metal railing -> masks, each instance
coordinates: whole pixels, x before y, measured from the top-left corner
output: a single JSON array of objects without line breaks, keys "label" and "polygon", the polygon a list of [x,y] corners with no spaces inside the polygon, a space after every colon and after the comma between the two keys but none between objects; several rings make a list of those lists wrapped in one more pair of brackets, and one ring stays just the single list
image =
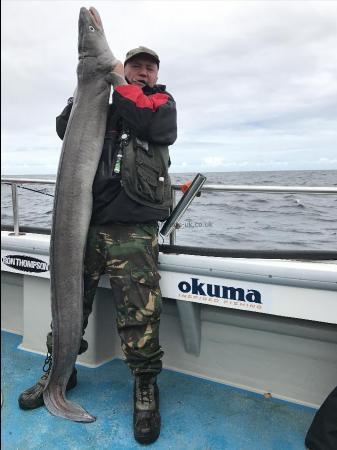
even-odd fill
[{"label": "metal railing", "polygon": [[[232,185],[210,184],[205,184],[201,189],[202,192],[211,192],[215,191],[226,192],[246,192],[283,193],[319,194],[329,195],[330,194],[337,195],[337,187],[310,187],[288,186],[253,185]],[[50,179],[37,179],[13,177],[1,177],[1,184],[7,184],[11,186],[14,227],[14,235],[20,235],[19,216],[19,209],[17,192],[17,188],[22,184],[54,185],[56,180]],[[176,191],[181,191],[181,186],[176,184],[172,184],[173,204],[173,209],[176,204]],[[176,230],[173,230],[170,236],[170,244],[174,245],[176,241]]]}]

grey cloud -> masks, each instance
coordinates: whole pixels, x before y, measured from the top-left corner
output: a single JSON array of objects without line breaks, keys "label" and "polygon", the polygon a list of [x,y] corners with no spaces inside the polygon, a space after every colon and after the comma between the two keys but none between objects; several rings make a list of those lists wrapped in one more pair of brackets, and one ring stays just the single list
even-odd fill
[{"label": "grey cloud", "polygon": [[[337,4],[322,1],[264,2],[120,2],[96,2],[95,7],[100,11],[112,50],[121,58],[129,48],[139,45],[146,45],[155,49],[161,56],[160,79],[176,99],[178,108],[178,141],[171,149],[172,168],[194,169],[200,165],[206,153],[213,161],[226,155],[227,162],[219,167],[225,170],[232,167],[240,170],[248,164],[253,168],[268,167],[268,162],[279,167],[305,167],[317,160],[317,168],[330,164],[337,168],[333,154],[337,139],[335,130],[337,95],[337,34],[336,30]],[[77,38],[78,2],[21,2],[3,2],[3,79],[2,84],[3,138],[5,158],[9,165],[17,161],[16,154],[31,155],[32,162],[42,157],[41,171],[47,166],[56,169],[61,143],[55,132],[55,116],[61,112],[76,83]],[[154,9],[160,21],[151,21],[151,27],[139,27],[139,16],[152,18]],[[308,152],[307,162],[303,160],[302,152]],[[128,18],[128,29],[126,34],[124,17]],[[266,158],[266,163],[261,162],[262,153]],[[28,156],[24,163],[29,164]]]}]

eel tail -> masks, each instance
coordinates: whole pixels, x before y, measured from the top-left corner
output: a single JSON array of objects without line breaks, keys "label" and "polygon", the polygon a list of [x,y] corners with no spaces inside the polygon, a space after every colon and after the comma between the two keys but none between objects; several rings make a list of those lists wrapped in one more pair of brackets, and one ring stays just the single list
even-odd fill
[{"label": "eel tail", "polygon": [[97,419],[86,411],[86,410],[79,405],[66,399],[62,390],[59,386],[55,389],[50,390],[48,386],[43,392],[43,396],[45,405],[50,412],[56,416],[57,416],[77,422],[84,422],[86,423],[93,422]]}]

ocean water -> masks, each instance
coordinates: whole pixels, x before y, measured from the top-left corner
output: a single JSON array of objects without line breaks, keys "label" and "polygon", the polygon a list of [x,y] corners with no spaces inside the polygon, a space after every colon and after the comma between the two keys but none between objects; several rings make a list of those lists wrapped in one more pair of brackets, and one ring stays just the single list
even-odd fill
[{"label": "ocean water", "polygon": [[[337,195],[299,194],[280,193],[206,192],[196,197],[179,222],[180,227],[177,231],[177,244],[231,249],[278,249],[337,250]],[[206,184],[309,186],[337,186],[337,170],[329,171],[275,171],[253,172],[221,172],[203,173],[207,178]],[[50,228],[53,205],[53,186],[25,185],[26,188],[41,191],[37,193],[26,189],[18,188],[19,214],[20,225]],[[2,210],[1,214],[2,224],[13,224],[10,186],[2,185],[1,204]],[[179,184],[192,180],[196,174],[192,173],[171,174],[172,183]],[[39,175],[33,178],[52,179],[56,176],[43,176]],[[160,238],[160,243],[169,243],[168,238]],[[177,203],[181,196],[177,193]]]}]

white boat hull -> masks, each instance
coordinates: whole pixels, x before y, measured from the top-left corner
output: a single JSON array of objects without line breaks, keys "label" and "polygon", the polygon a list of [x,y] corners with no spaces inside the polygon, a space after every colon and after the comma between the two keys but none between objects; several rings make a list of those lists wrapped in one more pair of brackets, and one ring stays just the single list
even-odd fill
[{"label": "white boat hull", "polygon": [[[270,260],[237,259],[160,253],[161,288],[164,299],[164,307],[161,325],[161,344],[165,352],[164,363],[166,367],[254,391],[312,406],[318,406],[337,384],[337,267],[335,263]],[[49,274],[49,236],[33,234],[14,236],[2,230],[2,328],[24,336],[20,348],[39,353],[45,353],[45,340],[51,322]],[[101,280],[94,308],[85,337],[89,343],[89,350],[78,358],[79,363],[94,367],[114,358],[122,356],[119,339],[114,326],[115,311],[108,279],[104,276]]]}]

